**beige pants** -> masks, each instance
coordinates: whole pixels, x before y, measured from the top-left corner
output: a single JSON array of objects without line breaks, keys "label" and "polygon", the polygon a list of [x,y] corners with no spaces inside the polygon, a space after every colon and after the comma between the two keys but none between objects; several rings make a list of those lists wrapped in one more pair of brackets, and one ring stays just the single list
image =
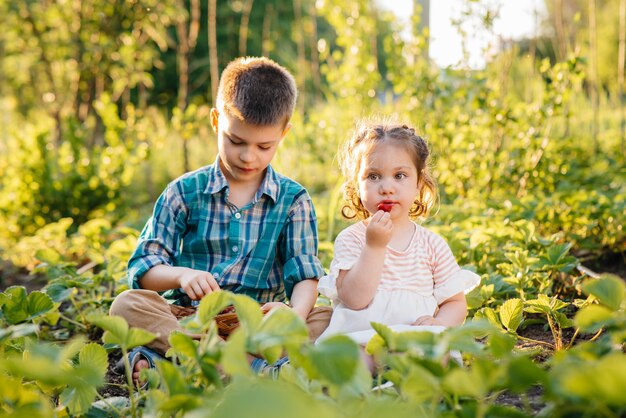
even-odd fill
[{"label": "beige pants", "polygon": [[[194,338],[199,339],[201,335],[186,333],[178,322],[179,319],[195,313],[195,309],[182,307],[170,304],[155,291],[140,289],[132,289],[123,292],[115,298],[110,309],[110,315],[120,316],[124,318],[131,327],[141,328],[156,334],[157,338],[146,345],[164,354],[170,348],[168,337],[173,331],[184,332]],[[329,307],[315,307],[308,316],[306,322],[309,332],[309,339],[314,342],[328,326],[333,309]]]}]

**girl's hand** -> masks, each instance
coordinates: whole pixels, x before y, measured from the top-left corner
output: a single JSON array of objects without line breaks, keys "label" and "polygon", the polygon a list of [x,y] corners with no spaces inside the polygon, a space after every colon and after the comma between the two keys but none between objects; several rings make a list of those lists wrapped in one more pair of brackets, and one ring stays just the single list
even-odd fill
[{"label": "girl's hand", "polygon": [[393,223],[388,213],[382,210],[378,210],[369,220],[366,230],[366,244],[372,247],[379,248],[384,248],[387,246],[391,239],[393,231]]},{"label": "girl's hand", "polygon": [[446,324],[442,321],[432,316],[428,315],[423,315],[416,319],[412,325],[423,325],[444,326],[449,326]]},{"label": "girl's hand", "polygon": [[207,294],[220,290],[219,286],[212,274],[208,272],[191,269],[185,269],[183,273],[180,275],[179,282],[180,286],[187,295],[193,300],[199,300]]}]

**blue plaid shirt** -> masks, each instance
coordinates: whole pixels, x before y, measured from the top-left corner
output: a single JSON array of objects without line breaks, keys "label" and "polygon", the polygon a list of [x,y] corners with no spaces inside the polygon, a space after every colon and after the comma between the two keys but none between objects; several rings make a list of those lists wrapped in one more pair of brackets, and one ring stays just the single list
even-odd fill
[{"label": "blue plaid shirt", "polygon": [[[228,201],[229,185],[220,169],[219,156],[215,163],[184,175],[170,183],[157,201],[152,216],[144,227],[135,250],[128,263],[128,277],[131,288],[139,289],[142,275],[156,265],[180,266],[211,272],[222,289],[248,295],[260,302],[285,301],[291,294],[294,285],[302,280],[321,277],[325,272],[317,256],[318,246],[317,222],[311,199],[303,187],[294,181],[277,173],[269,165],[264,180],[252,201],[240,209]],[[189,306],[191,301],[181,288],[163,292],[165,298],[178,305]]]}]

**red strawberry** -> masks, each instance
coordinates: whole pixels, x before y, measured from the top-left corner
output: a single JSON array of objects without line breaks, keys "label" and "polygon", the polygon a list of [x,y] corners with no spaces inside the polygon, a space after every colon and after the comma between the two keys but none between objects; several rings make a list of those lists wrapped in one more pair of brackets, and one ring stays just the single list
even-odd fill
[{"label": "red strawberry", "polygon": [[394,202],[382,202],[377,205],[377,209],[379,210],[383,210],[385,212],[390,212],[392,209],[394,204],[392,203]]}]

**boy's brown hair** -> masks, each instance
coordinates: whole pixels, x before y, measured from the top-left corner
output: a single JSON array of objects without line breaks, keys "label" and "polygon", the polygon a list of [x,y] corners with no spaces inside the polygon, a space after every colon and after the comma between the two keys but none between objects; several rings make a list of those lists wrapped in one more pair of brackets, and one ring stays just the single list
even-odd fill
[{"label": "boy's brown hair", "polygon": [[296,83],[289,71],[275,62],[265,57],[242,57],[230,62],[221,74],[216,103],[218,110],[249,124],[265,126],[281,124],[285,126],[291,117],[295,107],[297,95]]}]

